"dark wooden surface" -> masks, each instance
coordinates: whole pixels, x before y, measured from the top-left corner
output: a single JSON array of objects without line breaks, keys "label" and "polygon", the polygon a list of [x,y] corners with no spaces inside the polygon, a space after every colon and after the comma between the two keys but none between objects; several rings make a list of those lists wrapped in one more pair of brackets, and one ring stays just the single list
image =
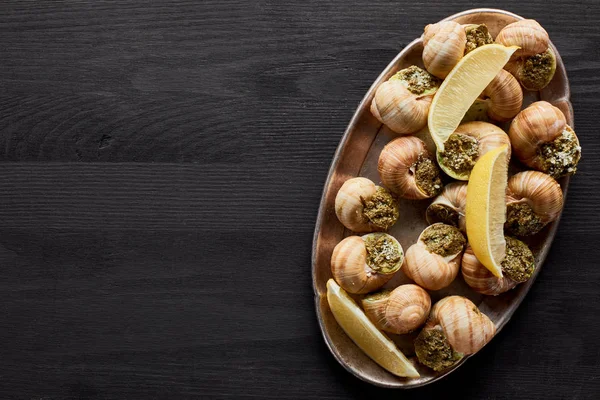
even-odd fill
[{"label": "dark wooden surface", "polygon": [[[128,398],[322,398],[441,398],[452,392],[472,399],[596,399],[600,397],[600,228],[599,197],[600,7],[597,2],[543,0],[494,2],[440,1],[411,3],[396,1],[168,1],[3,1],[0,10],[0,399]],[[537,19],[546,27],[562,56],[570,76],[577,131],[583,146],[583,162],[573,181],[558,235],[539,279],[507,327],[480,353],[447,379],[423,389],[403,392],[373,388],[349,375],[328,353],[316,324],[310,276],[311,241],[321,191],[335,148],[360,99],[375,78],[400,49],[420,34],[424,25],[473,6],[495,6]]]}]

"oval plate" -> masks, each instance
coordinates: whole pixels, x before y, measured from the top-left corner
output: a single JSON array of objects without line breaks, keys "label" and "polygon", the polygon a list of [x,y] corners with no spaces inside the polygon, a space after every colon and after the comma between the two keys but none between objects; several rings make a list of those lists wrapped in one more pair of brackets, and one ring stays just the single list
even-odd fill
[{"label": "oval plate", "polygon": [[[351,234],[337,219],[334,209],[335,196],[343,183],[351,177],[363,176],[380,183],[377,168],[377,159],[384,145],[397,136],[372,116],[369,107],[377,87],[400,69],[416,64],[422,67],[421,54],[423,49],[422,40],[418,38],[400,52],[375,81],[361,102],[346,131],[336,151],[323,192],[314,235],[312,254],[312,273],[317,315],[322,333],[328,347],[340,364],[358,378],[378,386],[392,388],[411,388],[425,385],[440,379],[455,370],[466,361],[468,356],[452,368],[442,373],[437,373],[416,363],[412,343],[416,335],[389,335],[417,367],[421,377],[414,379],[402,378],[392,375],[374,362],[359,349],[337,324],[329,308],[326,298],[326,281],[331,278],[330,261],[333,248],[345,237]],[[464,282],[461,275],[447,288],[430,293],[433,302],[449,294],[457,294],[469,297],[495,324],[499,333],[522,301],[538,274],[550,248],[558,225],[558,219],[528,242],[536,257],[536,269],[532,278],[515,289],[495,297],[476,294]],[[573,127],[573,114],[568,81],[563,63],[556,48],[551,44],[557,58],[557,71],[550,85],[540,92],[525,92],[524,107],[535,100],[546,100],[562,110],[569,124]],[[401,199],[400,204],[400,221],[388,232],[397,238],[405,249],[412,245],[426,225],[424,213],[429,201],[410,201]],[[493,37],[506,25],[524,18],[506,11],[493,9],[473,9],[456,14],[445,19],[465,24],[472,23],[486,23]],[[409,281],[401,271],[384,287],[394,287]],[[559,180],[565,196],[569,178],[564,177]],[[431,141],[426,131],[416,134],[432,146]],[[513,172],[518,168],[512,165]]]}]

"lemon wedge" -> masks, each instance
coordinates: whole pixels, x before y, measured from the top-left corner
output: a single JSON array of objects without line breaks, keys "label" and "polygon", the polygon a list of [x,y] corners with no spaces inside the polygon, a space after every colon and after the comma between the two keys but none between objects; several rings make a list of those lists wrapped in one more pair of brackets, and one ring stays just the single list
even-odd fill
[{"label": "lemon wedge", "polygon": [[518,48],[517,46],[506,47],[498,44],[488,44],[480,47],[465,55],[451,71],[438,89],[431,104],[428,116],[428,126],[438,151],[443,151],[445,142],[458,126],[465,115],[474,102],[509,60],[511,56]]},{"label": "lemon wedge", "polygon": [[332,278],[327,283],[327,299],[331,310],[336,320],[350,338],[354,341],[357,346],[379,365],[395,375],[403,377],[419,377],[420,375],[411,363],[389,338],[377,329],[355,302]]},{"label": "lemon wedge", "polygon": [[506,218],[506,195],[508,168],[508,144],[485,153],[477,162],[471,172],[467,188],[466,214],[466,228],[469,242],[476,257],[491,273],[498,277],[502,277],[501,263],[505,256],[506,250],[506,244],[504,236],[504,225]]}]

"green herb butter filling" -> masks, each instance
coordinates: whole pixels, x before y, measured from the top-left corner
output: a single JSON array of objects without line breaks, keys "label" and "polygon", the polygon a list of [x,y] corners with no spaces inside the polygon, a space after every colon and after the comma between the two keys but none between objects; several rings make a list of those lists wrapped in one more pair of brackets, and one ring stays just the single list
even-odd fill
[{"label": "green herb butter filling", "polygon": [[377,187],[376,193],[370,198],[365,200],[364,203],[363,214],[377,227],[385,231],[395,224],[399,216],[399,208],[397,203],[389,192],[384,187]]},{"label": "green herb butter filling", "polygon": [[565,175],[575,174],[581,155],[581,148],[574,132],[568,125],[565,129],[556,139],[551,142],[541,145],[538,151],[540,158],[542,161],[541,170],[555,178]]},{"label": "green herb butter filling", "polygon": [[507,231],[516,236],[527,236],[537,234],[545,225],[539,217],[533,210],[529,204],[525,203],[512,203],[507,205],[507,219],[505,227],[506,227]]},{"label": "green herb butter filling", "polygon": [[421,235],[420,239],[425,245],[428,251],[439,255],[445,257],[459,254],[463,250],[466,243],[466,239],[456,227],[444,224],[434,224],[425,229]]},{"label": "green herb butter filling", "polygon": [[554,75],[556,67],[556,60],[554,55],[550,49],[545,51],[545,52],[528,57],[523,61],[523,65],[520,74],[520,80],[524,87],[533,90],[539,90],[545,87],[550,81]]},{"label": "green herb butter filling", "polygon": [[535,259],[531,251],[526,244],[512,237],[506,236],[506,254],[505,258],[501,263],[502,272],[512,280],[519,283],[524,282],[530,278],[535,269]]},{"label": "green herb butter filling", "polygon": [[440,161],[446,168],[459,175],[469,174],[474,166],[479,154],[479,147],[476,139],[466,135],[454,133],[452,133],[444,144],[444,151],[440,153]]},{"label": "green herb butter filling", "polygon": [[416,184],[427,196],[432,197],[440,193],[442,189],[442,182],[440,176],[440,171],[436,164],[431,159],[420,155],[413,167]]},{"label": "green herb butter filling", "polygon": [[487,26],[484,24],[479,25],[468,25],[465,29],[467,40],[465,48],[465,54],[466,54],[477,48],[487,44],[492,44],[494,41],[488,30]]},{"label": "green herb butter filling", "polygon": [[367,263],[370,268],[377,272],[384,274],[388,274],[396,272],[401,267],[403,259],[403,253],[391,236],[386,234],[381,233],[379,234],[369,234],[365,239],[365,243],[367,255]]},{"label": "green herb butter filling", "polygon": [[401,81],[412,94],[419,95],[426,95],[433,94],[439,86],[441,82],[440,80],[423,69],[413,65],[398,72],[390,78],[390,81],[397,80]]},{"label": "green herb butter filling", "polygon": [[445,335],[441,329],[434,328],[432,329],[423,329],[415,341],[415,352],[420,362],[436,371],[440,371],[449,368],[462,358],[461,354],[453,350],[448,341]]}]

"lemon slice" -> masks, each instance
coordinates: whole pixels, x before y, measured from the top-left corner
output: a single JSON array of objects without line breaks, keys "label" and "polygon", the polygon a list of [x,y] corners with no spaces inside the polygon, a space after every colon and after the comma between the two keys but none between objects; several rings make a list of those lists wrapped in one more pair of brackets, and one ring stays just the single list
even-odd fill
[{"label": "lemon slice", "polygon": [[511,56],[518,48],[517,46],[506,47],[498,44],[488,44],[480,47],[465,55],[451,71],[437,91],[431,104],[428,116],[428,125],[433,139],[439,151],[443,151],[445,142],[458,126],[468,110],[478,97],[509,60]]},{"label": "lemon slice", "polygon": [[332,278],[327,283],[327,299],[331,310],[336,320],[346,333],[357,345],[362,350],[372,359],[381,366],[393,374],[402,377],[419,377],[420,375],[411,363],[389,338],[376,328],[354,301]]},{"label": "lemon slice", "polygon": [[498,277],[502,277],[501,264],[506,252],[506,244],[504,236],[504,225],[506,218],[506,196],[508,165],[508,146],[504,145],[485,154],[477,161],[471,173],[467,188],[466,215],[466,229],[469,242],[476,257],[491,273]]}]

